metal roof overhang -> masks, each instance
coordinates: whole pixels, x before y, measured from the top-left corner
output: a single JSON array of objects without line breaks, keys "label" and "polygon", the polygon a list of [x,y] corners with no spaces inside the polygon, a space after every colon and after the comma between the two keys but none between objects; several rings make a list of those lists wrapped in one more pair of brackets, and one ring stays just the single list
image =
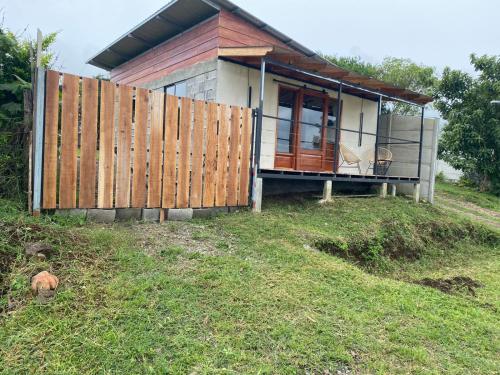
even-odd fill
[{"label": "metal roof overhang", "polygon": [[365,97],[377,101],[380,95],[385,101],[398,101],[421,106],[433,101],[431,97],[415,92],[393,86],[384,82],[343,69],[316,55],[308,57],[294,51],[274,46],[266,47],[245,47],[219,48],[219,56],[234,62],[260,69],[261,59],[265,58],[267,62],[267,71],[273,73],[317,85],[326,88],[337,90],[342,81],[343,92]]}]

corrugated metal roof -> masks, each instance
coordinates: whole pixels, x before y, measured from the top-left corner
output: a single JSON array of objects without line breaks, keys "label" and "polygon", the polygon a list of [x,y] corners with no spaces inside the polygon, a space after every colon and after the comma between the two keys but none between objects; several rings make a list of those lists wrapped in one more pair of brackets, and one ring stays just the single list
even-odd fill
[{"label": "corrugated metal roof", "polygon": [[[123,35],[89,60],[88,63],[106,70],[111,70],[177,35],[214,16],[222,9],[238,15],[258,28],[268,32],[290,48],[321,64],[325,64],[335,69],[345,70],[338,67],[317,54],[236,5],[228,0],[173,0],[147,19]],[[417,96],[411,100],[424,104],[433,100],[432,98],[384,83],[384,89],[391,90],[393,95],[408,99],[408,97]],[[352,72],[348,75],[358,84],[360,75]],[[377,84],[381,82],[370,78],[369,82],[363,83],[369,87],[371,83]]]}]

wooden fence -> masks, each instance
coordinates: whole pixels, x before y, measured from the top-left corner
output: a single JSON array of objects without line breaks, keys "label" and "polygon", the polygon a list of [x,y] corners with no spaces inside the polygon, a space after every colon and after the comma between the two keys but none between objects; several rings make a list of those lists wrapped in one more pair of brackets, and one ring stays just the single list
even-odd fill
[{"label": "wooden fence", "polygon": [[101,208],[190,208],[236,206],[248,206],[252,130],[251,109],[170,96],[160,92],[116,84],[106,81],[80,77],[47,70],[45,84],[44,135],[42,201],[42,209]]}]

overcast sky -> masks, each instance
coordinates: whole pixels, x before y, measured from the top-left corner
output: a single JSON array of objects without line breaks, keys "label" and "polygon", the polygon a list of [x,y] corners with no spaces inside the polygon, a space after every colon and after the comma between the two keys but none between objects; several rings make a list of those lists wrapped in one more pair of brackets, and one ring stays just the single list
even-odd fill
[{"label": "overcast sky", "polygon": [[[309,48],[329,54],[346,55],[357,55],[371,62],[377,62],[388,56],[403,57],[442,69],[445,65],[472,72],[469,62],[469,53],[486,54],[500,54],[500,0],[310,0],[232,0],[238,5]],[[85,63],[89,58],[144,19],[166,4],[170,0],[149,0],[135,1],[111,0],[0,0],[5,26],[15,32],[20,33],[27,28],[26,34],[34,36],[37,26],[44,32],[60,31],[54,50],[58,55],[57,69],[87,76],[104,72]]]}]

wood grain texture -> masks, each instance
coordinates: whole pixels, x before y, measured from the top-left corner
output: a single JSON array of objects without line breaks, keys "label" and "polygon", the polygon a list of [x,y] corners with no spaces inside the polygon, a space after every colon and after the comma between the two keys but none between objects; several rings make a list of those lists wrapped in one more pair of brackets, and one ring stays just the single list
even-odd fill
[{"label": "wood grain texture", "polygon": [[130,204],[131,166],[132,121],[133,88],[129,86],[121,85],[119,88],[119,109],[117,135],[117,156],[116,179],[115,208],[128,208]]},{"label": "wood grain texture", "polygon": [[181,98],[181,103],[179,127],[179,155],[177,179],[177,195],[176,206],[179,208],[185,208],[189,207],[190,183],[190,163],[191,141],[191,120],[192,100],[189,98]]},{"label": "wood grain texture", "polygon": [[135,208],[142,208],[146,206],[147,199],[146,190],[147,158],[147,137],[149,108],[150,104],[149,97],[149,91],[145,89],[139,88],[136,91],[135,111],[133,163],[132,188],[132,200],[131,205]]},{"label": "wood grain texture", "polygon": [[150,138],[149,161],[148,197],[147,208],[161,208],[162,178],[163,150],[163,124],[164,102],[165,96],[162,92],[154,91],[152,95],[151,126]]},{"label": "wood grain texture", "polygon": [[204,173],[203,196],[203,207],[214,207],[215,198],[217,157],[217,129],[219,113],[219,107],[217,103],[208,103],[207,110],[206,150],[205,155]]},{"label": "wood grain texture", "polygon": [[42,208],[47,209],[53,209],[57,207],[57,180],[58,158],[58,132],[59,110],[59,72],[48,70],[46,77],[45,108],[44,139],[44,161],[43,178],[42,201]]},{"label": "wood grain texture", "polygon": [[92,208],[96,207],[96,161],[98,106],[98,87],[99,81],[95,79],[83,78],[82,83],[81,137],[80,166],[79,193],[79,208]]},{"label": "wood grain texture", "polygon": [[229,154],[229,162],[227,186],[227,205],[231,207],[237,206],[238,202],[238,185],[239,181],[238,174],[238,168],[240,148],[240,136],[241,114],[241,108],[235,106],[231,108],[231,122],[230,131]]},{"label": "wood grain texture", "polygon": [[251,153],[252,131],[252,110],[244,107],[242,115],[241,142],[240,170],[239,173],[239,191],[238,206],[245,206],[249,204],[249,188],[251,163]]},{"label": "wood grain texture", "polygon": [[101,81],[101,102],[100,106],[99,147],[99,161],[98,184],[98,208],[113,208],[113,195],[114,173],[114,154],[115,132],[114,120],[115,106],[115,84],[107,81]]},{"label": "wood grain texture", "polygon": [[163,174],[162,208],[174,208],[176,203],[176,182],[177,178],[176,173],[177,148],[178,130],[178,119],[179,105],[178,98],[167,94],[166,99],[165,128],[165,150]]},{"label": "wood grain texture", "polygon": [[79,90],[79,77],[65,73],[63,76],[62,100],[61,123],[61,158],[59,186],[59,208],[76,208],[77,167],[78,128],[78,112]]},{"label": "wood grain texture", "polygon": [[190,206],[192,208],[200,208],[202,205],[202,194],[203,172],[203,158],[204,136],[205,115],[206,109],[206,102],[197,100],[194,104],[194,114],[193,137],[191,168],[191,183]]},{"label": "wood grain texture", "polygon": [[218,137],[217,156],[217,175],[215,205],[218,207],[222,207],[226,206],[226,193],[227,187],[228,165],[228,150],[229,122],[229,115],[227,106],[221,103],[220,108],[220,113]]}]

